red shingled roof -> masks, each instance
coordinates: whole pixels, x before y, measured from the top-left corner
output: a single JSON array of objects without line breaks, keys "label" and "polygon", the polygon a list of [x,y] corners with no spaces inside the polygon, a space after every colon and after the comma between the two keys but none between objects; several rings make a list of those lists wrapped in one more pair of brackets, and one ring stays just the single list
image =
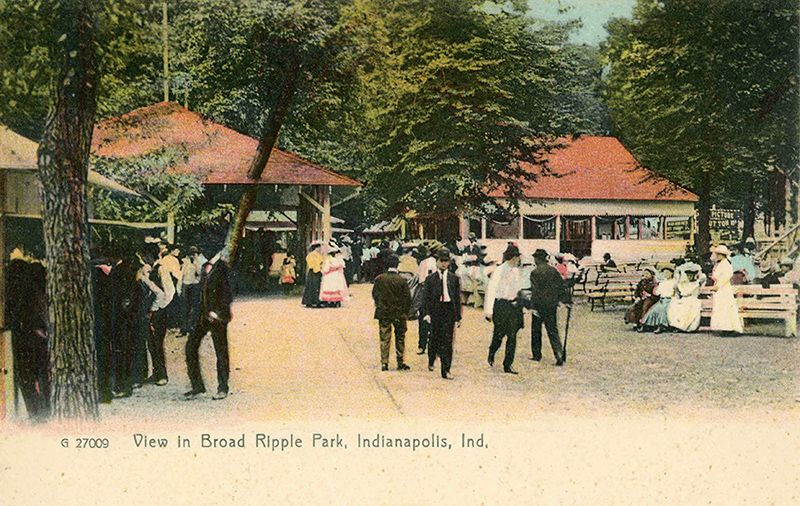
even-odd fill
[{"label": "red shingled roof", "polygon": [[[176,103],[163,102],[96,124],[94,132],[92,149],[95,155],[118,158],[142,156],[168,148],[184,150],[184,162],[179,164],[172,170],[192,172],[201,176],[206,184],[249,184],[253,182],[245,177],[257,150],[258,140],[214,122]],[[306,160],[295,154],[274,148],[259,183],[270,184],[356,186],[362,184],[323,166]]]},{"label": "red shingled roof", "polygon": [[[527,198],[558,199],[610,200],[698,201],[698,195],[678,186],[641,165],[634,157],[615,137],[604,137],[582,136],[577,139],[559,140],[566,146],[555,150],[548,155],[548,166],[555,175],[538,176],[538,180],[527,184],[524,193]],[[526,162],[522,162],[522,167],[529,171],[537,170],[535,166]],[[491,196],[503,197],[502,191],[494,191]]]}]

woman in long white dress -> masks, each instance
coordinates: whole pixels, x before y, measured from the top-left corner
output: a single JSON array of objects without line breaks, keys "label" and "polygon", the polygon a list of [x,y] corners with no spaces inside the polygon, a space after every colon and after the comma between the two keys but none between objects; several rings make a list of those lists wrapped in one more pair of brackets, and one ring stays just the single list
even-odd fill
[{"label": "woman in long white dress", "polygon": [[700,327],[702,303],[699,299],[700,288],[705,284],[706,276],[700,272],[701,268],[698,264],[691,262],[680,265],[677,272],[678,281],[668,312],[670,326],[684,332],[694,332]]},{"label": "woman in long white dress", "polygon": [[711,249],[717,263],[712,272],[711,276],[714,281],[713,303],[710,326],[712,330],[727,332],[743,333],[743,326],[731,279],[735,273],[729,259],[731,253],[724,244]]},{"label": "woman in long white dress", "polygon": [[336,307],[340,306],[342,301],[349,298],[347,285],[344,273],[345,262],[338,247],[333,244],[329,250],[329,255],[322,265],[322,276],[320,290],[320,300]]}]

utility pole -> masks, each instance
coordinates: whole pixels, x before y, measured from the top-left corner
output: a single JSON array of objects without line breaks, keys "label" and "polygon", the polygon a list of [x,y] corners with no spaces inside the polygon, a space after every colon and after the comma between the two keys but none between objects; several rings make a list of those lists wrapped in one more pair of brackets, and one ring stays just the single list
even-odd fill
[{"label": "utility pole", "polygon": [[164,0],[163,4],[162,31],[163,53],[164,75],[163,87],[164,93],[164,101],[169,102],[169,58],[168,35],[168,13],[167,0]]}]

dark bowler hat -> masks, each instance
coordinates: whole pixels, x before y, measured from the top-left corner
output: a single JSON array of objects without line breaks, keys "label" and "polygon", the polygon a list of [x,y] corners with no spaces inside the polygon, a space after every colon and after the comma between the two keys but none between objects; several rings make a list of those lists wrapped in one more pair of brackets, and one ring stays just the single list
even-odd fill
[{"label": "dark bowler hat", "polygon": [[503,255],[504,260],[507,261],[516,257],[521,256],[520,250],[514,243],[510,243],[507,248]]},{"label": "dark bowler hat", "polygon": [[436,256],[437,260],[442,261],[448,261],[451,259],[451,255],[449,249],[443,246],[444,247],[439,248],[436,254]]},{"label": "dark bowler hat", "polygon": [[534,258],[543,259],[547,259],[549,255],[544,249],[539,248],[534,252],[533,256]]}]

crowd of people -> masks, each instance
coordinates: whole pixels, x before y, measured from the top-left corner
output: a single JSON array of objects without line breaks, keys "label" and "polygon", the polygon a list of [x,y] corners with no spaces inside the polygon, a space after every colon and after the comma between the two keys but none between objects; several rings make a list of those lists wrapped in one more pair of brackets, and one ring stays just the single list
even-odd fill
[{"label": "crowd of people", "polygon": [[[503,371],[517,375],[514,365],[518,333],[524,326],[525,313],[531,314],[531,360],[541,361],[543,328],[547,333],[557,366],[566,361],[565,346],[558,331],[557,308],[561,305],[571,306],[571,284],[584,271],[572,254],[550,254],[540,248],[527,259],[514,242],[508,242],[501,261],[491,260],[472,234],[467,240],[447,246],[433,240],[407,244],[396,241],[363,242],[346,237],[326,243],[312,242],[306,260],[302,304],[310,308],[339,307],[350,299],[349,286],[356,281],[373,282],[374,317],[379,323],[381,370],[388,370],[393,333],[397,370],[410,370],[404,359],[408,319],[418,320],[417,354],[427,354],[429,370],[433,371],[438,358],[442,378],[452,379],[453,337],[461,323],[463,302],[480,308],[494,327],[486,359],[491,367],[505,340]],[[210,332],[216,355],[217,389],[214,400],[228,396],[230,370],[227,327],[231,319],[232,277],[224,249],[190,247],[186,250],[156,239],[145,243],[133,257],[112,248],[92,262],[98,398],[105,403],[132,395],[133,390],[148,385],[165,386],[169,381],[163,341],[170,327],[186,338],[185,353],[190,390],[183,395],[193,400],[207,391],[200,370],[199,350],[202,339]],[[700,326],[702,304],[699,296],[703,286],[713,286],[711,330],[738,333],[744,331],[733,289],[736,284],[800,283],[800,268],[788,258],[781,262],[779,269],[760,274],[746,243],[729,249],[722,244],[713,248],[708,266],[682,259],[645,271],[635,291],[636,301],[624,316],[639,332],[696,331]],[[16,383],[32,419],[45,420],[49,414],[50,378],[47,336],[46,270],[42,263],[15,249],[8,264],[5,317],[12,334]],[[280,263],[280,281],[287,295],[299,278],[294,257],[287,253]],[[618,269],[609,254],[596,267],[600,272]]]},{"label": "crowd of people", "polygon": [[626,322],[633,323],[637,331],[659,333],[671,330],[686,332],[696,332],[701,324],[702,302],[699,294],[704,286],[710,286],[712,291],[710,329],[726,333],[743,333],[743,324],[735,294],[735,285],[759,284],[765,287],[774,284],[784,283],[797,285],[800,281],[800,269],[791,258],[784,258],[780,263],[780,268],[761,274],[752,256],[753,243],[746,242],[729,248],[725,245],[718,245],[712,248],[708,263],[703,265],[681,258],[660,267],[658,275],[654,269],[647,269],[642,279],[637,285],[634,296],[636,300],[625,316]]},{"label": "crowd of people", "polygon": [[[130,397],[134,390],[146,385],[163,386],[169,382],[164,343],[168,328],[173,328],[186,339],[185,354],[191,388],[184,396],[192,400],[205,391],[199,364],[199,349],[201,341],[209,332],[212,336],[217,360],[217,391],[213,399],[224,399],[228,392],[229,358],[227,346],[227,325],[231,318],[232,293],[224,250],[217,252],[212,249],[202,252],[192,245],[183,256],[180,248],[158,239],[147,243],[134,255],[127,255],[118,248],[110,248],[106,254],[93,260],[91,273],[94,298],[94,345],[97,368],[97,394],[100,402],[109,403],[116,398]],[[7,327],[11,330],[14,359],[15,382],[33,421],[47,420],[49,413],[51,376],[47,337],[46,269],[42,261],[32,258],[19,248],[12,252],[7,269],[5,316]]]},{"label": "crowd of people", "polygon": [[110,402],[114,398],[130,397],[133,390],[148,384],[162,387],[169,382],[164,343],[168,328],[176,328],[179,335],[186,338],[185,354],[191,389],[185,395],[189,400],[206,391],[199,368],[198,350],[203,337],[211,332],[216,354],[218,387],[214,399],[224,398],[228,392],[229,359],[227,345],[227,325],[231,318],[232,292],[229,279],[227,258],[224,250],[211,247],[202,251],[196,246],[189,247],[184,255],[181,248],[161,240],[155,240],[145,244],[132,258],[113,249],[93,262],[93,278],[95,294],[95,337],[98,362],[98,383],[101,402]]}]

